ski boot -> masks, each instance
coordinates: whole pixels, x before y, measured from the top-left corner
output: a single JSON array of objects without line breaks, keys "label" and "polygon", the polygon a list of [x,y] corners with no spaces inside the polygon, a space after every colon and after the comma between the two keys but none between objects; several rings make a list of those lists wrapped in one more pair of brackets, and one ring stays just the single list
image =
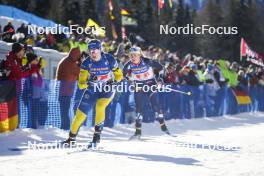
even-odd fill
[{"label": "ski boot", "polygon": [[72,134],[70,131],[69,136],[69,138],[61,143],[63,146],[63,147],[67,147],[68,148],[76,146],[76,134]]},{"label": "ski boot", "polygon": [[136,130],[134,134],[135,135],[132,135],[129,139],[129,140],[133,140],[137,139],[140,140],[141,138],[141,130],[142,124],[141,119],[136,119],[136,121],[135,126]]},{"label": "ski boot", "polygon": [[156,113],[156,120],[160,123],[160,127],[162,131],[168,135],[172,135],[171,134],[168,129],[165,123],[165,120],[163,114],[159,114],[157,115]]},{"label": "ski boot", "polygon": [[93,137],[92,142],[89,143],[87,147],[87,149],[97,149],[98,145],[100,142],[100,136],[103,129],[103,125],[102,124],[100,125],[96,125],[95,127],[95,131]]}]

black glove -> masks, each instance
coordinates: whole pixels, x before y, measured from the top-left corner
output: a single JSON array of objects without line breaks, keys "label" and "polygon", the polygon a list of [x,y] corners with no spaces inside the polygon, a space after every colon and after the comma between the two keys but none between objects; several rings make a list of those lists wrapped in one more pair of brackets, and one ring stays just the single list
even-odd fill
[{"label": "black glove", "polygon": [[0,80],[6,80],[7,79],[7,75],[5,71],[1,70],[0,71]]},{"label": "black glove", "polygon": [[211,84],[209,83],[213,83],[213,80],[212,79],[209,79],[205,80],[205,82]]},{"label": "black glove", "polygon": [[108,80],[106,84],[109,85],[118,85],[116,84],[120,83],[115,80],[109,80],[109,82]]},{"label": "black glove", "polygon": [[92,81],[97,81],[97,77],[93,72],[90,76],[89,80]]}]

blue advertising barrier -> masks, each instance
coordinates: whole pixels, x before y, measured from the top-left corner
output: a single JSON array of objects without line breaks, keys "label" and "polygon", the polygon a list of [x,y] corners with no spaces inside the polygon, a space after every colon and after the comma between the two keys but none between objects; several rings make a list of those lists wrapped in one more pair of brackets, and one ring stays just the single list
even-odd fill
[{"label": "blue advertising barrier", "polygon": [[15,19],[20,19],[28,22],[29,23],[34,24],[40,27],[55,27],[56,25],[56,23],[50,20],[45,19],[37,16],[33,14],[26,12],[14,7],[5,5],[0,5],[0,16],[4,16],[9,17]]},{"label": "blue advertising barrier", "polygon": [[[60,81],[52,80],[44,80],[42,86],[35,86],[30,79],[23,79],[19,84],[20,93],[17,95],[19,111],[19,128],[57,127],[63,129],[68,130],[83,93],[83,90],[79,90],[76,83],[70,85]],[[218,90],[217,91],[215,96],[210,96],[208,93],[208,88],[206,84],[197,87],[187,86],[181,86],[171,85],[173,89],[192,92],[192,96],[188,96],[183,94],[173,92],[159,93],[159,101],[164,110],[166,119],[185,119],[221,116],[229,114],[235,114],[245,112],[264,111],[264,88],[260,86],[246,88],[251,98],[252,102],[250,105],[238,105],[234,96],[230,88],[224,87]],[[126,122],[125,112],[130,112],[135,110],[135,103],[133,97],[133,93],[129,92],[125,92],[123,93],[116,93],[115,98],[107,108],[106,113],[105,126],[112,127],[117,124]],[[154,115],[148,100],[144,100],[146,108],[144,108],[143,117],[143,122],[152,122],[155,120]],[[87,118],[83,125],[90,127],[94,124],[94,110],[92,110],[87,114]]]}]

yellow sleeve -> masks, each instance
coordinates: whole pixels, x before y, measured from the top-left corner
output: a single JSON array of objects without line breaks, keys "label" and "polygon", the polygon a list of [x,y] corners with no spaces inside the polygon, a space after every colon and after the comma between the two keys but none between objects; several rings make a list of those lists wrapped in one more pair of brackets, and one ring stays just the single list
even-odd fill
[{"label": "yellow sleeve", "polygon": [[115,79],[118,83],[119,82],[123,79],[123,73],[121,69],[117,67],[118,68],[115,68],[112,70],[115,77]]},{"label": "yellow sleeve", "polygon": [[87,82],[89,75],[89,74],[88,70],[81,69],[80,72],[78,82],[78,87],[81,89],[86,89],[88,87]]},{"label": "yellow sleeve", "polygon": [[27,64],[27,58],[28,57],[24,56],[22,58],[22,64],[23,66]]},{"label": "yellow sleeve", "polygon": [[44,69],[46,67],[47,63],[47,61],[42,57],[41,61],[40,65],[41,63],[41,69]]}]

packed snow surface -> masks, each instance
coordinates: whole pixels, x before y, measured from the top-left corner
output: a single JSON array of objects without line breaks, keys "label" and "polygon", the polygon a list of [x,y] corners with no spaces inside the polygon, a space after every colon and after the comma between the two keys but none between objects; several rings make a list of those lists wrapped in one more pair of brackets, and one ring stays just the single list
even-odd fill
[{"label": "packed snow surface", "polygon": [[[238,115],[219,117],[184,120],[173,120],[166,122],[172,134],[177,135],[177,137],[168,136],[160,131],[158,123],[143,124],[143,134],[141,142],[137,140],[131,141],[127,140],[134,133],[134,125],[119,125],[114,128],[104,128],[99,150],[79,152],[79,149],[50,149],[36,148],[36,150],[28,150],[28,144],[51,144],[52,141],[61,141],[67,138],[69,132],[54,128],[32,130],[34,129],[18,129],[13,132],[0,134],[0,176],[20,176],[62,175],[79,176],[85,175],[104,176],[177,176],[182,176],[186,175],[195,176],[264,176],[264,113],[244,113]],[[81,145],[90,142],[93,131],[92,129],[84,127],[80,129],[77,140]]]}]

